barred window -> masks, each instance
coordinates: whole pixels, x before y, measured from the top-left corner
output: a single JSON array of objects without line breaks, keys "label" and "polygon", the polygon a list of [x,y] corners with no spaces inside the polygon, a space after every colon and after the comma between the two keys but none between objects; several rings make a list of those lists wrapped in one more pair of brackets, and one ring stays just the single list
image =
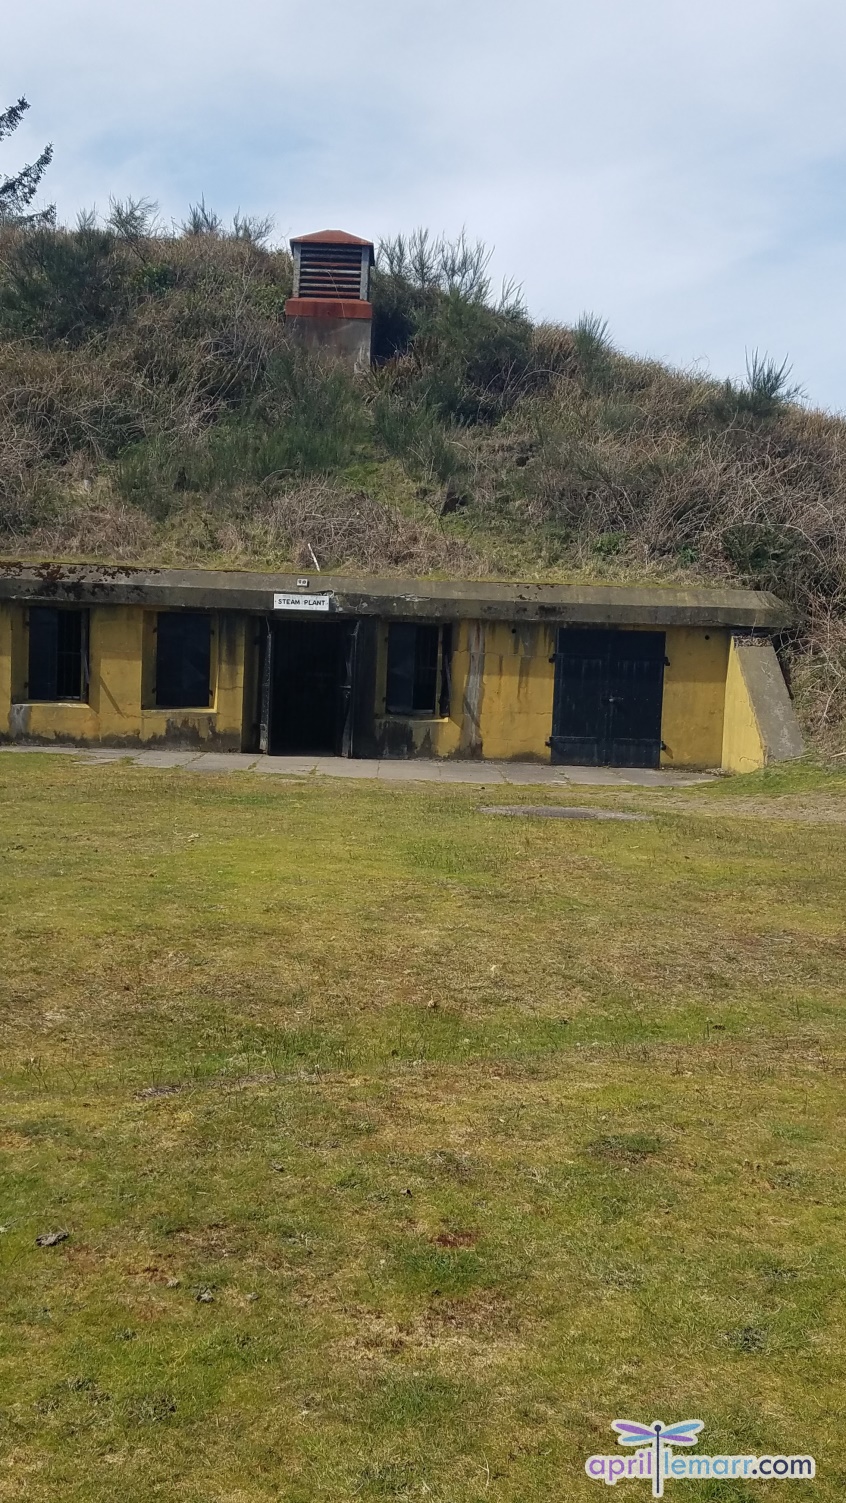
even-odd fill
[{"label": "barred window", "polygon": [[87,700],[89,679],[88,662],[88,611],[53,607],[31,607],[29,611],[29,643],[27,699],[37,701]]},{"label": "barred window", "polygon": [[395,623],[389,626],[386,696],[386,710],[388,714],[407,716],[449,716],[451,657],[451,627],[431,624]]},{"label": "barred window", "polygon": [[211,698],[211,618],[207,615],[190,612],[159,613],[157,618],[156,641],[155,704],[162,708],[207,708]]}]

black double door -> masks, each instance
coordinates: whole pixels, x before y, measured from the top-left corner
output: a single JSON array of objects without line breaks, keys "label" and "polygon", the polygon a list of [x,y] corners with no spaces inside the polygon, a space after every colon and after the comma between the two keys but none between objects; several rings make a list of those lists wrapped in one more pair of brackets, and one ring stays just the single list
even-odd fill
[{"label": "black double door", "polygon": [[266,622],[261,667],[260,750],[279,755],[290,754],[351,755],[351,702],[354,674],[357,623],[348,621],[291,620]]},{"label": "black double door", "polygon": [[619,766],[657,768],[660,762],[665,637],[663,633],[601,629],[561,629],[556,646],[551,761],[558,764]]}]

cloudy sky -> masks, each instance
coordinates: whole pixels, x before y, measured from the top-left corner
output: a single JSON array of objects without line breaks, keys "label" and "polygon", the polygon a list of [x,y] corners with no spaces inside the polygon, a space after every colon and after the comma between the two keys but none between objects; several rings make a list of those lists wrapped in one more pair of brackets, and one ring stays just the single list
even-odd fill
[{"label": "cloudy sky", "polygon": [[201,196],[219,211],[273,214],[279,236],[338,226],[374,239],[422,224],[454,235],[463,228],[495,247],[495,271],[519,280],[533,316],[568,321],[588,309],[604,315],[620,348],[723,374],[743,374],[746,350],[788,356],[814,404],[846,410],[844,275],[846,271],[846,5],[843,0],[457,0],[316,0],[29,0],[4,16],[0,82],[4,103],[24,93],[33,105],[26,123],[0,150],[0,173],[52,140],[56,149],[48,190],[66,220],[82,205],[106,206],[110,194],[153,196],[167,219]]}]

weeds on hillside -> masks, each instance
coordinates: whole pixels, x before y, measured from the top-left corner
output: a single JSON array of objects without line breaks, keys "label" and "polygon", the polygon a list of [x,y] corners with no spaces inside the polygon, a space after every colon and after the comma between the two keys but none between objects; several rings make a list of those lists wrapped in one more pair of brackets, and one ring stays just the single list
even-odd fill
[{"label": "weeds on hillside", "polygon": [[368,377],[317,363],[288,343],[282,311],[293,281],[290,257],[270,244],[270,222],[239,216],[229,228],[202,199],[180,225],[166,232],[150,202],[112,201],[105,223],[83,214],[74,230],[37,226],[0,229],[0,544],[6,552],[43,550],[200,561],[282,562],[278,549],[298,550],[296,532],[268,522],[283,498],[332,494],[359,516],[366,495],[370,542],[336,516],[320,534],[326,565],[445,571],[548,572],[734,581],[780,594],[797,618],[782,647],[808,726],[833,744],[846,720],[846,425],[800,405],[789,365],[754,350],[743,382],[715,382],[619,354],[601,317],[588,312],[570,329],[530,323],[515,285],[494,292],[487,248],[462,236],[454,243],[420,232],[382,242],[373,279],[375,365]]},{"label": "weeds on hillside", "polygon": [[181,505],[160,518],[97,487],[77,487],[60,508],[45,505],[37,520],[18,532],[6,531],[11,551],[35,553],[49,557],[82,556],[174,566],[196,558],[211,566],[313,569],[315,559],[322,570],[419,575],[435,573],[447,577],[481,577],[492,573],[492,561],[482,547],[449,534],[422,504],[399,507],[374,498],[366,491],[321,478],[281,485],[272,491],[241,490],[221,496],[183,496]]},{"label": "weeds on hillside", "polygon": [[746,360],[746,381],[739,385],[727,379],[715,401],[715,411],[729,420],[741,414],[749,414],[761,420],[775,417],[784,405],[798,401],[806,395],[800,385],[790,383],[792,368],[787,358],[780,363],[768,355],[763,355],[756,349]]}]

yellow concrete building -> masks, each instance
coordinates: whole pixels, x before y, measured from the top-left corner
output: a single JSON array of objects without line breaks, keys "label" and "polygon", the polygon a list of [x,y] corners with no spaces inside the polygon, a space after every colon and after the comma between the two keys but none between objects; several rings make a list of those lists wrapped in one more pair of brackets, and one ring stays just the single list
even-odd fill
[{"label": "yellow concrete building", "polygon": [[175,571],[50,564],[0,564],[0,740],[135,747],[160,745],[284,753],[533,760],[568,764],[748,770],[801,754],[801,739],[771,637],[788,623],[785,608],[771,595],[735,589],[697,590],[284,576],[212,571]]}]

